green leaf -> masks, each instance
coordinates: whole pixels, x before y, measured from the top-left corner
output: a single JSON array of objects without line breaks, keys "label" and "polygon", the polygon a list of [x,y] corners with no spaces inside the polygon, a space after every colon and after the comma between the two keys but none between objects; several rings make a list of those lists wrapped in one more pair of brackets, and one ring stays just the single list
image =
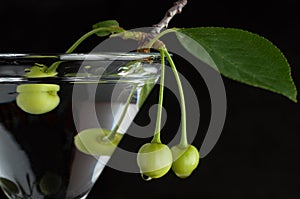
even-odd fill
[{"label": "green leaf", "polygon": [[107,21],[102,21],[97,23],[93,25],[93,29],[99,28],[102,27],[113,27],[111,26],[119,27],[119,23],[115,20],[105,20]]},{"label": "green leaf", "polygon": [[279,49],[268,40],[256,34],[243,30],[230,28],[212,27],[202,27],[198,28],[193,28],[179,29],[176,33],[177,37],[182,45],[192,54],[201,60],[219,71],[224,76],[237,81],[253,86],[265,89],[285,96],[295,102],[297,101],[297,91],[291,75],[291,69],[285,57]]},{"label": "green leaf", "polygon": [[[98,36],[102,37],[107,36],[112,33],[121,32],[123,31],[123,29],[119,27],[119,23],[115,20],[105,20],[107,21],[102,21],[97,23],[92,26],[93,29],[103,28],[107,28],[104,30],[100,30],[95,34]],[[116,29],[120,29],[119,31]]]}]

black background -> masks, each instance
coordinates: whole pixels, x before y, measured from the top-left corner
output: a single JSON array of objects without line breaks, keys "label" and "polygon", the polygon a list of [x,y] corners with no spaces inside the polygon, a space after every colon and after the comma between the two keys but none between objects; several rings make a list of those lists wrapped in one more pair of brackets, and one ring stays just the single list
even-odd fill
[{"label": "black background", "polygon": [[[284,198],[293,199],[300,198],[299,184],[300,168],[299,156],[300,152],[300,121],[300,105],[292,102],[280,95],[238,83],[224,77],[227,96],[227,116],[225,125],[220,139],[211,153],[202,160],[199,166],[192,176],[185,180],[179,179],[171,172],[162,178],[148,182],[143,181],[139,174],[133,174],[122,172],[106,167],[90,194],[88,199],[107,198],[135,197],[146,198],[167,198],[194,197],[208,199],[231,198],[254,198],[258,199],[277,198]],[[116,19],[126,29],[150,26],[160,21],[167,9],[171,6],[173,1],[167,0],[138,1],[134,0],[121,1],[79,0],[22,0],[1,0],[0,5],[0,53],[23,52],[63,52],[84,33],[90,30],[92,24],[107,19]],[[190,0],[183,12],[171,21],[170,26],[183,27],[210,26],[235,27],[257,33],[271,40],[285,54],[291,65],[293,77],[298,88],[300,88],[300,75],[299,24],[299,16],[296,4],[288,1],[281,1],[269,3],[261,1],[240,1],[236,2],[224,1],[223,2]],[[88,42],[78,49],[84,51],[90,47]],[[199,148],[203,134],[195,144]],[[93,37],[90,42],[94,42]]]}]

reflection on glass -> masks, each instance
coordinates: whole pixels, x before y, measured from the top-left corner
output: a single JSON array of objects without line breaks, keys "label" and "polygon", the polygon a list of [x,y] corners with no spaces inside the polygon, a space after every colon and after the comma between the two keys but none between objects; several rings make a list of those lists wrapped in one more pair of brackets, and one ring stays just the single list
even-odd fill
[{"label": "reflection on glass", "polygon": [[[77,199],[86,197],[95,182],[98,178],[110,157],[110,154],[91,154],[82,152],[74,143],[74,138],[81,132],[87,129],[106,129],[111,132],[118,124],[118,134],[124,134],[136,115],[145,99],[151,90],[159,75],[159,64],[156,60],[157,54],[148,55],[135,53],[125,54],[115,54],[104,53],[89,55],[80,54],[64,55],[54,55],[0,54],[0,185],[8,198],[15,199],[19,198],[24,199]],[[37,63],[48,65],[58,60],[62,61],[57,71],[58,75],[54,77],[36,78],[24,77],[24,72],[29,67]],[[88,147],[94,140],[82,144]]]}]

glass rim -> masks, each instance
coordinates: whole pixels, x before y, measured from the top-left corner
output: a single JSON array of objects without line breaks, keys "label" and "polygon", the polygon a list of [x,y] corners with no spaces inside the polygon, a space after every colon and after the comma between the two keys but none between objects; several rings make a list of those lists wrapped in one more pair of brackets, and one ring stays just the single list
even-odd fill
[{"label": "glass rim", "polygon": [[[155,79],[159,78],[160,53],[150,52],[152,53],[134,52],[130,52],[126,53],[122,52],[93,52],[91,53],[38,53],[0,53],[0,79],[0,83],[9,82],[43,81],[68,81],[73,82],[96,81],[95,80],[112,82],[117,81],[136,81]],[[24,71],[32,64],[36,64],[37,63],[43,65],[44,61],[48,63],[63,62],[61,65],[75,62],[79,62],[74,68],[69,67],[69,65],[64,65],[63,69],[56,71],[58,72],[55,76],[35,77],[28,77],[24,75]],[[124,63],[130,63],[133,61],[143,62],[143,70],[137,70],[125,66]],[[98,68],[98,62],[103,62],[103,66]],[[136,65],[136,69],[140,66]],[[2,68],[4,73],[1,73]]]},{"label": "glass rim", "polygon": [[159,59],[160,57],[160,53],[152,52],[148,53],[140,52],[93,52],[89,53],[0,53],[0,61],[13,60],[20,60],[24,59],[28,60],[33,59],[51,59],[61,61],[112,61],[119,60],[130,61],[148,59]]}]

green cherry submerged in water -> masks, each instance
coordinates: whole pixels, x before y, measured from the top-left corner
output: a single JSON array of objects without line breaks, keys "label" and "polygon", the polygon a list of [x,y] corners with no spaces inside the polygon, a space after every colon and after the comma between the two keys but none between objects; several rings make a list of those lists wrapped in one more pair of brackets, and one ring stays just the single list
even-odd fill
[{"label": "green cherry submerged in water", "polygon": [[92,128],[90,129],[86,129],[78,133],[74,138],[74,142],[77,149],[82,152],[88,155],[104,155],[111,156],[113,152],[119,143],[123,136],[123,134],[117,133],[114,135],[113,140],[106,139],[106,136],[110,134],[111,131],[107,129],[96,128]]},{"label": "green cherry submerged in water", "polygon": [[52,77],[57,75],[57,73],[54,69],[54,71],[48,71],[49,68],[46,66],[42,64],[38,64],[36,63],[35,65],[28,69],[27,70],[24,76],[30,78],[39,78],[48,77]]},{"label": "green cherry submerged in water", "polygon": [[199,153],[197,149],[197,148],[192,145],[188,145],[190,146],[183,148],[179,146],[181,145],[177,145],[171,148],[171,149],[174,161],[172,165],[172,169],[177,176],[181,178],[186,178],[191,175],[191,173],[195,170],[199,163],[200,157]]},{"label": "green cherry submerged in water", "polygon": [[59,85],[53,84],[22,84],[17,87],[18,97],[17,95],[16,102],[17,104],[19,108],[20,108],[24,111],[31,114],[43,114],[51,111],[57,107],[60,101],[60,99],[57,93],[60,89]]},{"label": "green cherry submerged in water", "polygon": [[10,193],[17,194],[19,193],[19,189],[18,189],[17,185],[8,179],[0,177],[0,186],[3,190],[8,192]]},{"label": "green cherry submerged in water", "polygon": [[172,163],[172,155],[171,151],[167,145],[161,143],[157,143],[153,142],[155,143],[147,143],[145,144],[139,149],[137,157],[137,162],[140,169],[142,175],[148,176],[150,178],[159,178],[163,176],[170,170]]},{"label": "green cherry submerged in water", "polygon": [[58,175],[54,173],[48,172],[40,179],[39,186],[40,190],[43,194],[47,196],[49,195],[53,195],[59,192],[63,183],[62,182],[62,178]]}]

